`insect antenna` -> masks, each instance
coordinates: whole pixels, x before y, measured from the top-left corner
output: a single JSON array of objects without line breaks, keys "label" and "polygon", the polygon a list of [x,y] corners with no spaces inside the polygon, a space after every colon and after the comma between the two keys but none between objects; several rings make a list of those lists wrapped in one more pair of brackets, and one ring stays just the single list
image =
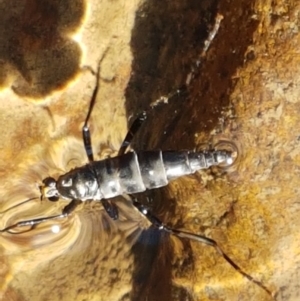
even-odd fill
[{"label": "insect antenna", "polygon": [[34,198],[30,198],[17,204],[13,206],[8,208],[8,209],[5,210],[0,212],[0,214],[3,214],[9,211],[22,205],[30,201],[41,198],[39,197],[32,197]]},{"label": "insect antenna", "polygon": [[[33,200],[40,199],[40,197],[33,197],[31,198],[30,198],[15,205],[10,207],[5,210],[1,211],[0,214],[4,214],[16,208],[29,202]],[[15,232],[10,232],[10,229],[14,228],[18,225],[15,224],[15,225],[10,226],[0,230],[0,232],[7,232],[13,234],[15,234]],[[24,231],[26,232],[32,229],[30,228],[31,229]],[[22,231],[21,233],[23,233]]]},{"label": "insect antenna", "polygon": [[[60,219],[64,218],[69,214],[62,213],[62,214],[51,216],[38,218],[30,220],[26,220],[18,222],[14,224],[0,230],[0,232],[6,232],[12,234],[22,234],[30,231],[34,229],[37,225],[47,221],[49,220]],[[17,232],[12,231],[13,229],[21,227],[27,227],[25,226],[30,226],[30,228],[22,231],[15,231]]]},{"label": "insect antenna", "polygon": [[[0,229],[0,233],[6,232],[12,234],[20,234],[28,232],[34,229],[37,225],[45,222],[51,220],[62,219],[68,217],[76,208],[81,202],[82,201],[76,200],[72,200],[69,204],[64,207],[62,213],[57,215],[53,215],[45,217],[36,218],[34,219],[21,221],[14,224],[6,227],[2,229]],[[10,231],[16,228],[26,227],[30,225],[30,228],[23,231]],[[37,196],[36,198],[32,198],[35,199],[39,199]]]}]

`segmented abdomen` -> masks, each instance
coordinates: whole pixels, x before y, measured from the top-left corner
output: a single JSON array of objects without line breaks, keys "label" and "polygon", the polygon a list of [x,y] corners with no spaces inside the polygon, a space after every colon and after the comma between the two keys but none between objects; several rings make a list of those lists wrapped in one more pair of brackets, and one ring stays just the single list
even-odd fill
[{"label": "segmented abdomen", "polygon": [[147,189],[152,189],[166,186],[171,179],[190,174],[200,169],[207,168],[213,165],[217,165],[218,161],[214,151],[205,152],[150,151],[138,152],[131,152],[121,156],[107,159],[102,161],[97,161],[90,163],[90,168],[92,168],[97,179],[101,195],[105,198],[111,198],[119,195],[143,192]]}]

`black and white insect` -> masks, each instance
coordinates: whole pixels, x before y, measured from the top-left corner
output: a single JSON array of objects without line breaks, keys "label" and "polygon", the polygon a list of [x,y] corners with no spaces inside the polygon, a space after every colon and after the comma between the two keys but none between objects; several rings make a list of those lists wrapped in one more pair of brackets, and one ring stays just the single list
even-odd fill
[{"label": "black and white insect", "polygon": [[234,162],[237,154],[233,146],[232,150],[213,149],[204,151],[143,151],[137,152],[133,151],[127,152],[133,138],[143,122],[147,117],[148,111],[143,111],[133,122],[124,140],[116,157],[95,161],[91,144],[91,136],[88,124],[95,102],[98,89],[100,67],[98,68],[97,77],[97,83],[92,97],[87,116],[82,129],[84,145],[89,163],[83,166],[74,169],[62,175],[56,180],[50,177],[43,180],[43,185],[40,185],[41,199],[47,198],[51,203],[62,199],[69,202],[63,209],[61,214],[34,219],[21,221],[0,230],[0,232],[7,232],[13,234],[18,234],[13,230],[28,226],[32,229],[39,224],[50,220],[66,218],[74,211],[78,204],[87,200],[100,201],[108,215],[114,220],[118,219],[118,210],[116,206],[110,199],[116,196],[127,194],[131,197],[134,207],[149,220],[151,224],[159,229],[180,237],[197,241],[214,247],[223,258],[241,274],[259,286],[271,295],[270,290],[257,280],[245,272],[227,256],[215,241],[204,236],[168,227],[135,198],[130,195],[150,189],[155,189],[167,185],[169,181],[186,175],[192,174],[201,169],[206,169],[212,166],[230,165]]},{"label": "black and white insect", "polygon": [[211,149],[203,151],[141,151],[137,152],[128,150],[134,136],[148,116],[148,112],[161,102],[156,102],[150,109],[142,112],[133,122],[120,148],[117,156],[98,161],[94,161],[90,132],[88,124],[94,107],[99,86],[100,76],[100,61],[96,75],[96,84],[82,130],[84,147],[89,161],[86,165],[76,168],[62,175],[56,180],[51,177],[44,179],[40,187],[41,199],[47,199],[53,203],[61,199],[69,202],[63,209],[61,214],[21,221],[3,228],[0,232],[15,234],[22,233],[14,230],[30,226],[30,230],[40,224],[50,220],[67,218],[81,202],[90,201],[96,201],[101,202],[109,217],[114,220],[118,220],[118,208],[110,198],[122,195],[128,195],[132,200],[134,207],[158,229],[179,237],[197,241],[213,247],[234,269],[272,296],[272,292],[263,284],[245,272],[221,249],[216,241],[204,236],[173,228],[166,225],[132,195],[150,189],[154,189],[168,185],[171,180],[191,174],[199,170],[208,168],[212,166],[229,166],[235,161],[237,154],[233,144],[231,149]]},{"label": "black and white insect", "polygon": [[[117,196],[137,194],[147,190],[156,189],[168,185],[169,181],[183,176],[192,174],[202,169],[206,169],[212,166],[227,166],[232,164],[237,154],[236,151],[215,149],[200,151],[162,151],[158,150],[150,151],[127,151],[135,134],[146,119],[149,111],[143,111],[133,122],[122,144],[116,157],[95,161],[91,141],[91,136],[88,124],[95,102],[99,84],[100,66],[97,72],[97,83],[91,101],[86,119],[82,128],[82,133],[84,146],[89,163],[85,165],[71,170],[65,174],[61,175],[57,180],[51,177],[45,178],[40,186],[41,199],[47,199],[52,202],[62,199],[70,203],[64,207],[62,214],[42,218],[23,221],[17,223],[0,230],[2,232],[16,233],[12,231],[12,229],[27,226],[33,227],[48,220],[64,218],[71,214],[80,203],[90,200],[101,202],[108,215],[114,220],[118,220],[118,209],[110,199]],[[165,226],[156,217],[137,201],[133,200],[134,206],[157,227],[169,231],[171,230]],[[152,106],[150,110],[161,103],[161,100],[157,100]]]}]

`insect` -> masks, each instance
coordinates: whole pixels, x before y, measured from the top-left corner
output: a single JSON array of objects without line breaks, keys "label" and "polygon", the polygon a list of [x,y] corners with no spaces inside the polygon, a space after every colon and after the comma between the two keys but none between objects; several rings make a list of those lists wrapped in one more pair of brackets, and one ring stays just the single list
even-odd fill
[{"label": "insect", "polygon": [[80,203],[90,200],[101,202],[109,217],[114,220],[118,220],[118,209],[111,199],[113,197],[126,194],[131,198],[134,206],[152,225],[160,230],[182,238],[198,241],[212,247],[238,272],[272,296],[272,292],[263,284],[242,270],[220,247],[216,241],[201,235],[173,228],[166,225],[134,197],[133,194],[165,186],[173,179],[194,173],[199,170],[208,168],[212,166],[226,166],[231,164],[235,161],[237,154],[234,148],[230,150],[224,149],[211,149],[203,151],[142,151],[138,152],[132,151],[127,152],[134,136],[146,119],[149,111],[162,102],[161,100],[154,103],[150,109],[139,114],[132,124],[122,144],[116,157],[95,161],[92,148],[91,136],[88,124],[94,107],[99,87],[100,75],[100,60],[96,74],[96,84],[82,130],[83,142],[87,157],[89,162],[85,165],[74,169],[62,175],[56,180],[51,177],[44,179],[40,187],[41,199],[45,198],[52,202],[62,199],[69,202],[63,209],[61,214],[17,222],[0,230],[3,233],[19,234],[14,229],[30,226],[30,230],[40,224],[50,220],[67,218],[76,208]]},{"label": "insect", "polygon": [[[245,272],[227,256],[215,241],[204,236],[168,227],[135,198],[131,195],[149,189],[155,189],[167,185],[170,180],[194,173],[198,170],[216,166],[228,165],[232,164],[236,157],[236,152],[232,150],[224,150],[212,149],[204,151],[156,151],[126,152],[135,134],[147,117],[148,111],[143,111],[133,122],[121,146],[117,156],[99,161],[95,161],[91,144],[91,136],[88,124],[95,102],[98,89],[100,67],[98,67],[97,76],[97,83],[92,97],[87,116],[82,129],[84,145],[89,163],[83,166],[74,169],[56,179],[49,177],[43,180],[43,185],[40,185],[41,199],[45,198],[54,203],[61,198],[70,202],[63,209],[61,214],[18,222],[5,228],[0,231],[15,234],[21,232],[14,232],[14,228],[27,227],[33,228],[39,224],[49,220],[67,218],[80,203],[89,200],[100,201],[108,215],[114,220],[118,219],[118,210],[116,206],[109,198],[125,194],[131,196],[134,207],[149,220],[151,224],[161,230],[176,236],[193,240],[212,246],[234,268],[244,276],[265,290],[268,294],[272,295],[271,291],[260,282]],[[159,105],[160,101],[153,105]]]},{"label": "insect", "polygon": [[[118,220],[118,209],[110,199],[117,196],[125,195],[130,195],[161,187],[168,185],[169,181],[185,175],[192,174],[199,170],[208,168],[212,166],[229,165],[233,163],[236,155],[234,151],[213,149],[205,151],[154,151],[126,152],[135,134],[143,123],[147,118],[148,112],[144,111],[134,120],[121,146],[117,156],[98,161],[94,161],[94,157],[91,142],[91,136],[88,123],[90,117],[95,103],[98,87],[100,68],[98,68],[97,77],[97,83],[92,97],[87,116],[82,129],[82,133],[84,146],[89,163],[83,166],[73,169],[65,174],[60,176],[57,180],[51,177],[44,179],[43,183],[40,187],[41,199],[45,198],[52,202],[64,199],[70,203],[64,207],[62,214],[36,219],[22,221],[5,228],[0,231],[13,233],[13,229],[19,227],[29,226],[33,227],[48,220],[64,218],[71,214],[80,203],[89,200],[100,201],[108,215],[114,220]],[[160,228],[168,230],[159,220],[142,205],[133,199],[134,206],[154,224]],[[162,98],[152,105],[151,109],[161,103]]]}]

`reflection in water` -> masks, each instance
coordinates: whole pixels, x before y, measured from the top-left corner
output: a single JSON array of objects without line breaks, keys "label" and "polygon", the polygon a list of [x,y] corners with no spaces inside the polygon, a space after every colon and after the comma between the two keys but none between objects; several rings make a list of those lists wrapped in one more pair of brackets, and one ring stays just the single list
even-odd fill
[{"label": "reflection in water", "polygon": [[52,232],[57,234],[58,233],[62,230],[61,229],[59,225],[53,225],[51,228],[51,230]]},{"label": "reflection in water", "polygon": [[[51,300],[66,300],[82,300],[91,296],[106,296],[110,300],[117,300],[130,291],[133,265],[133,259],[131,248],[139,236],[141,229],[148,225],[143,217],[124,199],[115,200],[120,210],[120,220],[116,222],[110,219],[102,209],[100,204],[88,204],[72,217],[58,223],[57,221],[52,225],[48,222],[27,233],[15,235],[6,234],[1,237],[1,244],[6,254],[7,264],[10,268],[10,273],[14,278],[6,277],[6,283],[2,288],[3,292],[13,287],[22,293],[24,300],[41,300],[40,298],[52,295]],[[125,282],[126,291],[119,291],[118,286],[124,287]],[[61,229],[57,233],[53,233],[53,229]],[[27,284],[29,278],[32,285]],[[69,294],[75,294],[69,299]],[[98,285],[91,285],[94,281]],[[90,292],[96,289],[99,291]]]},{"label": "reflection in water", "polygon": [[[93,202],[84,202],[76,213],[67,218],[59,220],[50,220],[37,226],[33,229],[22,227],[13,230],[20,234],[3,233],[0,238],[7,273],[3,275],[2,292],[10,292],[12,288],[22,294],[21,300],[40,300],[44,297],[51,295],[51,300],[61,300],[62,296],[66,300],[81,300],[94,296],[100,296],[106,300],[119,300],[130,293],[135,296],[137,301],[141,296],[151,295],[155,298],[160,295],[170,296],[171,263],[172,253],[167,233],[161,233],[155,229],[145,231],[141,236],[142,230],[149,227],[149,223],[134,207],[130,201],[121,197],[114,200],[119,209],[119,221],[114,221],[103,211],[101,203]],[[1,222],[3,227],[13,224],[21,220],[43,217],[58,214],[66,204],[65,202],[52,203],[45,200],[41,201],[39,197],[39,185],[44,177],[48,176],[50,170],[56,176],[65,172],[71,168],[70,164],[83,165],[86,157],[82,153],[82,147],[81,142],[73,139],[66,139],[48,150],[44,160],[40,160],[23,174],[17,189],[10,194],[2,197],[9,202],[3,203]],[[155,211],[160,215],[171,214],[174,209],[174,203],[166,201],[164,194],[159,198],[156,192],[156,206]],[[157,270],[164,275],[163,280],[157,278]],[[24,201],[25,196],[29,196],[29,201]],[[31,285],[27,285],[29,278]],[[73,157],[67,157],[70,153]]]},{"label": "reflection in water", "polygon": [[[140,235],[141,230],[147,227],[148,223],[134,208],[129,201],[123,198],[114,200],[119,209],[120,215],[119,221],[114,221],[104,212],[100,203],[88,202],[82,205],[77,212],[65,219],[48,221],[37,226],[31,230],[22,228],[13,230],[25,232],[20,234],[3,233],[0,237],[2,269],[1,278],[1,290],[3,298],[13,298],[10,300],[48,300],[50,295],[52,300],[81,300],[95,296],[100,296],[106,300],[119,300],[131,290],[131,283],[133,264],[132,246]],[[6,201],[1,204],[1,229],[22,220],[47,216],[60,213],[66,203],[62,201],[57,203],[51,203],[46,200],[40,201],[38,187],[42,179],[50,175],[55,177],[69,170],[75,166],[83,165],[86,159],[81,141],[71,138],[54,145],[47,151],[42,160],[36,160],[35,164],[27,164],[16,185],[12,185],[13,189],[8,193],[1,191],[1,198]],[[20,295],[16,298],[12,297],[16,290]],[[35,198],[27,202],[23,200]]]}]

